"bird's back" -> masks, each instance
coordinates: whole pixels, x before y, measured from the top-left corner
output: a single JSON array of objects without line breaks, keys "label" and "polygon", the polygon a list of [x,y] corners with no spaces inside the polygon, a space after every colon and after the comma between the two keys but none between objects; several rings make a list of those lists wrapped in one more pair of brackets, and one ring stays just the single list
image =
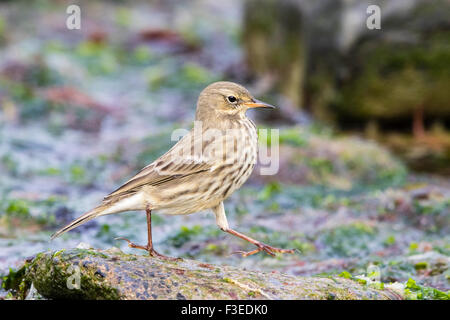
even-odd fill
[{"label": "bird's back", "polygon": [[106,197],[104,201],[111,201],[136,195],[143,199],[142,209],[148,204],[152,209],[164,214],[187,214],[192,213],[213,207],[228,197],[246,181],[252,172],[257,159],[257,135],[256,128],[252,121],[246,118],[235,120],[230,120],[220,128],[206,127],[200,131],[193,129],[165,154],[146,167],[121,187]]}]

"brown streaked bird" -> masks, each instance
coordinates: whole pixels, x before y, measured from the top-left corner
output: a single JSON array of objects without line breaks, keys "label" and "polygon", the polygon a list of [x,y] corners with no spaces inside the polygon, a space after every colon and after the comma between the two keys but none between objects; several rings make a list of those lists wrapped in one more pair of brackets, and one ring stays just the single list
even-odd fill
[{"label": "brown streaked bird", "polygon": [[117,238],[128,241],[129,247],[147,250],[151,256],[172,259],[155,251],[152,244],[151,214],[153,210],[170,215],[190,214],[210,208],[215,214],[217,224],[221,230],[250,242],[257,247],[253,251],[241,252],[242,256],[248,256],[263,251],[273,256],[277,253],[293,253],[295,250],[275,248],[251,238],[230,228],[227,221],[223,201],[227,198],[245,182],[252,172],[257,159],[257,149],[258,139],[255,124],[245,115],[248,108],[275,108],[271,105],[257,100],[241,85],[230,82],[216,82],[205,88],[201,93],[198,100],[194,128],[174,145],[169,151],[143,169],[120,187],[105,197],[100,205],[76,219],[52,235],[52,239],[97,217],[127,211],[145,210],[147,215],[148,242],[146,246],[137,245],[124,238]]}]

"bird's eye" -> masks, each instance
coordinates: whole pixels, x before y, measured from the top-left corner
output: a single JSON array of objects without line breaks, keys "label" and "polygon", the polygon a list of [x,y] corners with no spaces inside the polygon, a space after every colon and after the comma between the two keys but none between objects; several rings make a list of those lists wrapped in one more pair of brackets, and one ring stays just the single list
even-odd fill
[{"label": "bird's eye", "polygon": [[237,100],[237,98],[233,96],[228,96],[227,98],[230,103],[235,103]]}]

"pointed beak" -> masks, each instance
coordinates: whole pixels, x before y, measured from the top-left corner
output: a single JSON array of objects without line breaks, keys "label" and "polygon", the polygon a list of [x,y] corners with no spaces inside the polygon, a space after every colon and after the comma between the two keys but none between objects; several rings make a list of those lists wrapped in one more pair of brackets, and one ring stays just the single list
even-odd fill
[{"label": "pointed beak", "polygon": [[250,102],[247,102],[243,104],[248,108],[265,108],[276,109],[276,107],[272,105],[261,101],[256,99],[254,99]]}]

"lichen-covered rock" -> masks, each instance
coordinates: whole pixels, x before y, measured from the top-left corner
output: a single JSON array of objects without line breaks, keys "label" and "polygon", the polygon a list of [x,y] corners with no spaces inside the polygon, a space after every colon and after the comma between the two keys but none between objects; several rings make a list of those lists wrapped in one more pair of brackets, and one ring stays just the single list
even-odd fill
[{"label": "lichen-covered rock", "polygon": [[[440,122],[450,118],[449,95],[450,76],[448,72],[450,61],[448,52],[450,26],[448,16],[450,12],[450,3],[445,0],[386,1],[382,0],[324,0],[318,1],[296,0],[260,0],[246,2],[243,30],[244,46],[250,71],[261,78],[270,72],[273,86],[291,100],[294,105],[303,106],[319,119],[331,121],[347,127],[357,127],[362,125],[403,125],[409,121],[417,128],[415,134],[420,134],[424,119]],[[381,10],[380,29],[370,29],[366,23],[370,21],[368,11],[370,5],[377,5]]]},{"label": "lichen-covered rock", "polygon": [[146,256],[126,254],[116,248],[105,250],[74,249],[42,253],[36,256],[26,268],[24,282],[34,287],[44,298],[62,299],[397,299],[398,295],[388,290],[380,290],[343,278],[297,277],[275,272],[263,272],[243,270],[227,266],[217,266],[190,260],[170,262]]}]

